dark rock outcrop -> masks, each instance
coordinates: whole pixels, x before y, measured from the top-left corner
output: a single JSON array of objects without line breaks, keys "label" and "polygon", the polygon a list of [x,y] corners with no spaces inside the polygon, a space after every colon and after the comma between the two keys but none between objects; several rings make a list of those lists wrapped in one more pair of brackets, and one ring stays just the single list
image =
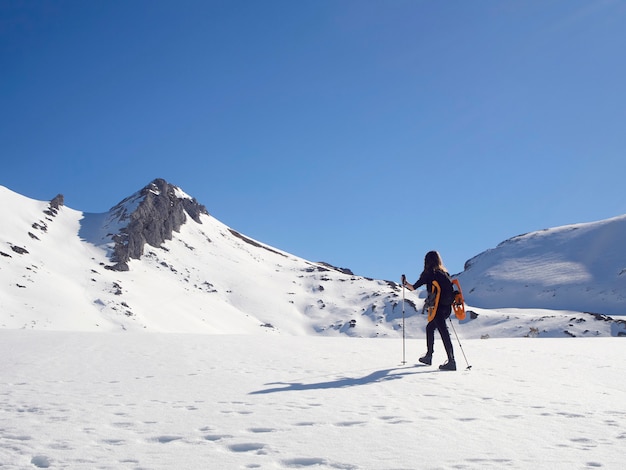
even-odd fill
[{"label": "dark rock outcrop", "polygon": [[45,214],[49,216],[54,217],[56,216],[60,207],[64,205],[64,196],[61,194],[59,194],[53,198],[50,202],[48,207],[44,212]]},{"label": "dark rock outcrop", "polygon": [[[173,232],[178,232],[180,228],[186,221],[186,213],[197,223],[201,223],[200,214],[208,214],[207,209],[192,198],[186,197],[179,188],[168,183],[162,179],[156,179],[136,194],[126,199],[111,210],[120,221],[128,220],[128,224],[112,237],[115,244],[111,260],[116,264],[109,269],[120,271],[125,271],[129,270],[127,262],[131,259],[140,259],[146,243],[154,247],[160,247],[165,240],[171,240]],[[135,209],[129,213],[127,209],[138,202]]]},{"label": "dark rock outcrop", "polygon": [[64,198],[63,194],[59,194],[53,198],[50,202],[50,207],[53,209],[57,210],[62,206],[64,205]]},{"label": "dark rock outcrop", "polygon": [[349,275],[354,275],[354,273],[348,268],[341,267],[337,267],[325,262],[319,262],[319,264],[326,266],[336,271]]},{"label": "dark rock outcrop", "polygon": [[19,246],[11,245],[11,249],[16,253],[21,254],[28,254],[29,252],[24,248]]}]

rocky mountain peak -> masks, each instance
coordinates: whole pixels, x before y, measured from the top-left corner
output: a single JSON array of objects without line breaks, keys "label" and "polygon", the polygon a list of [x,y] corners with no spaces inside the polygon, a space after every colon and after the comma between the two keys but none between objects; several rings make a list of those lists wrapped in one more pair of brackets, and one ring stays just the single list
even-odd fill
[{"label": "rocky mountain peak", "polygon": [[157,248],[166,240],[171,240],[173,232],[178,232],[180,228],[186,221],[188,215],[197,223],[201,223],[200,214],[208,214],[206,207],[200,204],[177,187],[162,179],[156,179],[137,193],[121,202],[110,211],[120,221],[128,220],[128,224],[112,237],[115,244],[111,260],[115,263],[110,269],[121,271],[128,270],[128,260],[133,259],[140,259],[146,243]]}]

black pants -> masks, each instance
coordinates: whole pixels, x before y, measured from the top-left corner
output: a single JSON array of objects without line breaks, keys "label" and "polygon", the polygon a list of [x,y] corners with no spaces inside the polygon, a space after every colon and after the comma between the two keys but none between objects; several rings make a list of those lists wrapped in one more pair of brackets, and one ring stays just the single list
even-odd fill
[{"label": "black pants", "polygon": [[428,323],[426,327],[427,353],[432,356],[434,349],[434,334],[435,330],[438,330],[444,345],[445,350],[449,361],[454,361],[454,355],[452,343],[447,325],[445,320],[451,315],[451,306],[439,306],[433,320]]}]

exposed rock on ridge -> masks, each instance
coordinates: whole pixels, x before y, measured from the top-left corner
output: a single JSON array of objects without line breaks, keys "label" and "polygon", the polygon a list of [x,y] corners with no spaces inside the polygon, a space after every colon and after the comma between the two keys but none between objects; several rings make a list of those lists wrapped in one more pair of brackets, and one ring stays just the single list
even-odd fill
[{"label": "exposed rock on ridge", "polygon": [[[201,223],[200,214],[208,214],[207,209],[193,198],[189,197],[177,187],[162,179],[156,179],[138,193],[126,199],[111,210],[120,221],[128,219],[128,224],[112,237],[115,244],[111,258],[115,265],[109,268],[118,271],[125,271],[129,270],[127,262],[131,259],[140,259],[146,243],[157,248],[166,240],[171,240],[173,232],[178,232],[180,228],[186,221],[186,213],[197,223]],[[129,207],[139,201],[135,208],[129,214]]]},{"label": "exposed rock on ridge", "polygon": [[56,216],[60,207],[64,205],[64,196],[61,194],[59,194],[56,196],[50,201],[48,209],[44,210],[44,213],[49,216],[54,217]]}]

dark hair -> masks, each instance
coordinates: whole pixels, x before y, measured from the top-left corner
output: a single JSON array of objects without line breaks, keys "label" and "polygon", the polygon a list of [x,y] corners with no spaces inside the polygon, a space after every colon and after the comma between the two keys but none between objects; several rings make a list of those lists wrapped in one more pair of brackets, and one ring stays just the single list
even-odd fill
[{"label": "dark hair", "polygon": [[444,271],[446,271],[445,265],[444,267],[440,254],[436,251],[430,251],[425,255],[424,262],[424,271],[431,271],[437,269]]}]

